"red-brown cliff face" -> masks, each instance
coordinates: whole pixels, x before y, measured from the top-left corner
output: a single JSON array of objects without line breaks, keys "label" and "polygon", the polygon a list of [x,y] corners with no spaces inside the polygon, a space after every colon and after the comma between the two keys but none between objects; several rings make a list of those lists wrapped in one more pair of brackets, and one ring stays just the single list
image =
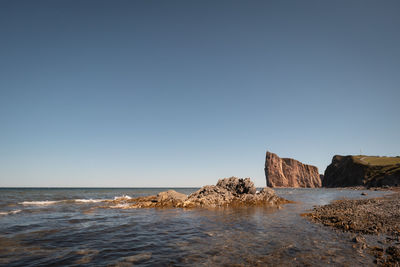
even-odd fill
[{"label": "red-brown cliff face", "polygon": [[314,166],[304,164],[294,159],[288,158],[280,158],[275,154],[267,151],[266,156],[265,167],[265,171],[267,186],[272,187],[306,187],[310,188],[321,187],[321,180],[320,176],[318,172],[318,168]]}]

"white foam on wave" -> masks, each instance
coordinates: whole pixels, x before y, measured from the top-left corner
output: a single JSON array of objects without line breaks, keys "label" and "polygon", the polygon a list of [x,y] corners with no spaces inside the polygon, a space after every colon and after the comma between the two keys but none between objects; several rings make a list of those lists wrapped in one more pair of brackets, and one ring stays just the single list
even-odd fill
[{"label": "white foam on wave", "polygon": [[4,212],[0,212],[0,215],[9,215],[16,214],[22,211],[20,210],[11,210],[13,211]]},{"label": "white foam on wave", "polygon": [[[67,200],[69,199],[64,200],[60,200],[52,201],[48,200],[42,201],[25,201],[18,203],[25,206],[45,206],[52,205],[60,203],[71,203],[71,201],[77,203],[95,203],[113,201],[124,201],[132,199],[131,197],[127,195],[122,195],[124,196],[117,196],[113,198],[115,199],[77,199]],[[1,212],[0,215],[2,214]]]},{"label": "white foam on wave", "polygon": [[9,214],[16,214],[22,211],[20,210],[12,210],[14,211],[10,211]]},{"label": "white foam on wave", "polygon": [[130,207],[130,205],[125,203],[126,204],[119,204],[111,206],[109,206],[109,208],[120,209],[125,209]]},{"label": "white foam on wave", "polygon": [[35,205],[40,206],[51,205],[56,204],[62,202],[62,200],[58,201],[50,201],[47,200],[43,201],[25,201],[18,204],[27,205]]},{"label": "white foam on wave", "polygon": [[97,203],[106,201],[108,200],[102,199],[74,199],[75,202],[80,203]]},{"label": "white foam on wave", "polygon": [[122,195],[124,196],[120,196],[114,197],[114,200],[120,200],[118,201],[124,200],[128,200],[133,199],[131,197],[127,195]]}]

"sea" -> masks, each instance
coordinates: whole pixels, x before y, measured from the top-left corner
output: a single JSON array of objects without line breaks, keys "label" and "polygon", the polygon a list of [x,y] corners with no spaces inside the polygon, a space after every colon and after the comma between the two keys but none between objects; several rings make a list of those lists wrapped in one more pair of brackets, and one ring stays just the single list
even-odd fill
[{"label": "sea", "polygon": [[[155,194],[170,189],[186,194],[195,192],[198,188],[0,188],[0,266],[362,266],[374,266],[373,257],[367,253],[362,252],[354,246],[351,233],[345,233],[309,221],[300,214],[311,210],[316,205],[323,205],[338,199],[365,198],[359,190],[333,189],[274,189],[279,196],[297,202],[284,205],[280,208],[262,207],[203,209],[184,209],[180,208],[164,209],[157,208],[137,209],[125,209],[109,205],[107,200],[126,199]],[[368,197],[383,196],[383,191],[368,191]]]}]

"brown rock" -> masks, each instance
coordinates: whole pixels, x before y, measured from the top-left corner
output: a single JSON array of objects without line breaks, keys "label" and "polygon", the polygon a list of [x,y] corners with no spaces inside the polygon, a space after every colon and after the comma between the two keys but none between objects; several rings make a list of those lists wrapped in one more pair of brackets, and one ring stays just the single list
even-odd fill
[{"label": "brown rock", "polygon": [[202,207],[211,208],[229,206],[260,206],[264,205],[271,206],[278,206],[281,204],[289,203],[289,201],[279,197],[275,193],[271,188],[263,188],[258,194],[254,185],[250,178],[241,179],[243,178],[230,177],[228,178],[220,179],[216,186],[205,186],[190,195],[184,203],[182,207]]},{"label": "brown rock", "polygon": [[232,192],[223,187],[210,185],[208,185],[203,187],[190,195],[183,205],[185,207],[213,207],[226,206],[230,204],[236,196]]},{"label": "brown rock", "polygon": [[355,248],[364,249],[367,247],[366,239],[361,235],[357,235],[351,240],[358,245],[356,245],[352,246]]},{"label": "brown rock", "polygon": [[267,151],[266,156],[265,167],[265,171],[267,186],[272,187],[306,187],[310,188],[321,187],[321,180],[320,176],[318,172],[318,168],[314,166],[304,164],[294,159],[288,158],[280,158],[275,154]]},{"label": "brown rock", "polygon": [[162,206],[167,207],[165,206],[170,206],[172,207],[181,205],[187,199],[187,195],[180,193],[177,192],[173,190],[169,190],[167,191],[158,193],[157,198],[156,197],[157,202],[156,202],[158,206]]},{"label": "brown rock", "polygon": [[314,208],[312,212],[304,215],[313,221],[344,230],[360,234],[376,234],[380,233],[393,236],[400,236],[400,193],[395,193],[382,198],[347,200],[338,200],[326,205]]},{"label": "brown rock", "polygon": [[390,261],[400,263],[400,247],[398,246],[391,246],[387,248],[386,251],[387,254],[391,255],[390,260]]},{"label": "brown rock", "polygon": [[141,197],[127,200],[124,199],[109,201],[113,205],[108,208],[120,208],[124,209],[137,208],[150,208],[154,207],[167,208],[198,208],[196,207],[211,208],[233,206],[252,206],[259,205],[274,206],[278,207],[282,204],[288,203],[290,202],[277,196],[273,190],[269,188],[265,188],[257,193],[254,185],[250,178],[241,179],[243,178],[229,177],[231,178],[220,179],[216,185],[207,185],[188,196],[177,192],[173,190],[169,190],[165,192],[161,192],[156,196]]},{"label": "brown rock", "polygon": [[355,236],[352,240],[353,242],[358,243],[366,243],[366,242],[365,238],[361,235],[359,235]]},{"label": "brown rock", "polygon": [[234,177],[229,177],[231,178],[226,178],[218,180],[217,186],[222,187],[226,189],[236,195],[245,194],[255,194],[257,190],[256,189],[253,182],[248,178],[241,179]]}]

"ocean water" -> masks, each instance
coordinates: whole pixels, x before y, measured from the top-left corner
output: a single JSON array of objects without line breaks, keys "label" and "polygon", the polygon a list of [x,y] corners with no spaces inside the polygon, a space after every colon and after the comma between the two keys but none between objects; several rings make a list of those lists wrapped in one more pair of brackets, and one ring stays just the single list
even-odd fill
[{"label": "ocean water", "polygon": [[[117,198],[124,199],[155,194],[168,188],[70,188],[50,189],[44,188],[22,189],[0,188],[0,266],[7,266],[330,266],[373,266],[373,259],[370,255],[359,252],[351,241],[351,235],[312,223],[299,215],[316,205],[324,205],[336,199],[349,198],[362,198],[361,191],[333,189],[276,189],[277,194],[298,203],[284,205],[281,209],[271,208],[224,208],[211,210],[203,209],[121,209],[111,206],[104,201]],[[198,188],[175,188],[176,191],[189,194]],[[382,196],[383,192],[368,191],[368,197]]]}]

